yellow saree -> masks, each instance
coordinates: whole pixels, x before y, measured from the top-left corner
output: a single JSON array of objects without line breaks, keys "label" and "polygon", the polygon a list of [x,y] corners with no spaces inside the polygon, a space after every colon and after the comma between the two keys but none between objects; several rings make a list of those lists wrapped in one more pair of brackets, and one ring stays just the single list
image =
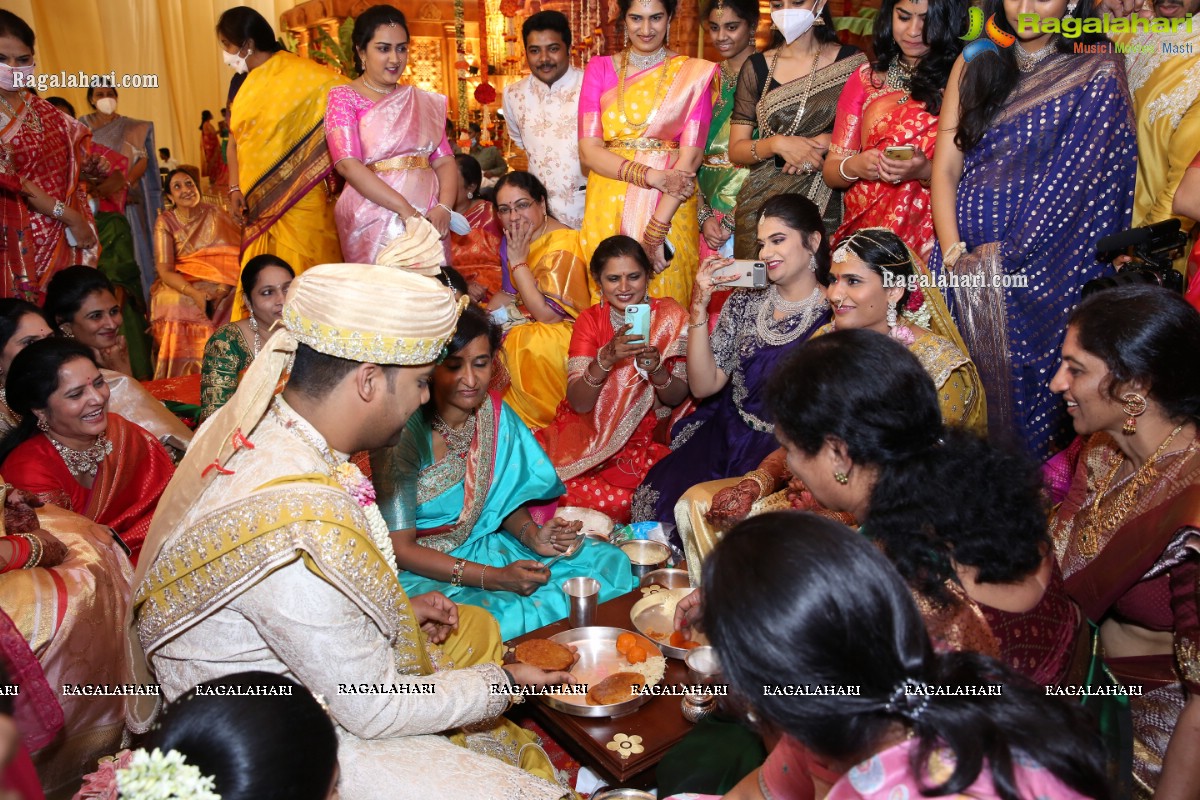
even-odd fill
[{"label": "yellow saree", "polygon": [[[545,233],[531,244],[528,261],[540,291],[563,319],[555,323],[528,322],[512,327],[505,338],[504,357],[511,383],[503,395],[505,401],[532,430],[539,430],[552,422],[558,404],[566,396],[567,378],[567,360],[574,320],[589,304],[587,263],[580,247],[580,233],[568,228]],[[517,293],[511,282],[506,247],[503,254],[502,288],[508,293]]]},{"label": "yellow saree", "polygon": [[[249,73],[231,105],[231,133],[237,145],[238,179],[248,206],[247,222],[242,241],[242,264],[257,255],[271,253],[287,261],[298,275],[314,264],[341,262],[341,250],[329,195],[323,183],[333,170],[323,127],[329,88],[349,82],[347,78],[311,60],[280,51]],[[245,316],[240,285],[233,306],[233,319]]]},{"label": "yellow saree", "polygon": [[[592,59],[586,69],[580,96],[579,138],[602,138],[607,148],[624,158],[658,169],[670,168],[678,161],[681,147],[704,148],[707,139],[715,90],[716,65],[705,60],[676,56],[661,64],[628,76],[622,97],[618,85],[619,56]],[[622,233],[640,241],[662,193],[592,173],[588,178],[584,221],[580,232],[585,261],[605,238]],[[649,290],[653,297],[671,297],[686,308],[698,264],[699,233],[695,195],[676,209],[667,239],[675,256],[666,269],[651,280]],[[592,300],[599,301],[599,291],[593,286]]]}]

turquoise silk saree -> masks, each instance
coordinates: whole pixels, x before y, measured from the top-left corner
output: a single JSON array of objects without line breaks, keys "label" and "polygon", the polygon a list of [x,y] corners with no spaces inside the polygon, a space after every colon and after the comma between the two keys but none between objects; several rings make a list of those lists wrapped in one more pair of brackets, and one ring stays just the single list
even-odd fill
[{"label": "turquoise silk saree", "polygon": [[[449,456],[434,464],[432,445],[434,432],[424,413],[413,414],[398,446],[372,453],[371,465],[379,506],[391,531],[417,528],[418,543],[470,562],[502,568],[518,560],[546,561],[502,528],[503,521],[521,506],[529,506],[533,518],[541,525],[553,516],[553,503],[566,492],[549,458],[515,412],[492,393],[478,411],[475,436],[465,458]],[[497,617],[505,641],[566,617],[569,603],[560,586],[567,579],[578,576],[593,577],[601,583],[601,603],[635,588],[628,558],[611,544],[586,539],[575,556],[557,561],[551,568],[551,579],[530,596],[466,586],[453,587],[449,583],[402,571],[398,579],[409,596],[439,590],[456,603],[480,606]]]}]

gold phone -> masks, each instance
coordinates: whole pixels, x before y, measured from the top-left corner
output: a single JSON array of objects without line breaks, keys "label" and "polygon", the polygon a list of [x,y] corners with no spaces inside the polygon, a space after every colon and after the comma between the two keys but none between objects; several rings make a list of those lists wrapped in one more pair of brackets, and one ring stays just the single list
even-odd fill
[{"label": "gold phone", "polygon": [[914,157],[915,149],[914,145],[903,145],[901,146],[890,146],[885,148],[884,153],[890,159],[907,161]]}]

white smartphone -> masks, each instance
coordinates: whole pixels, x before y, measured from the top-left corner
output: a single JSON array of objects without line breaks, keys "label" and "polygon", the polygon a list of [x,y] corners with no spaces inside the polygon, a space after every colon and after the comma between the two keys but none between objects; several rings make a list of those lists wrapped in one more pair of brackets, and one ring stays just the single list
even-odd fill
[{"label": "white smartphone", "polygon": [[648,340],[650,329],[650,304],[633,304],[626,307],[624,312],[626,324],[632,327],[624,335],[637,337],[630,342],[640,340],[643,344]]},{"label": "white smartphone", "polygon": [[910,160],[914,157],[915,149],[914,145],[903,145],[899,146],[889,146],[884,149],[884,155],[891,159],[905,161]]},{"label": "white smartphone", "polygon": [[761,289],[767,287],[767,270],[764,262],[748,260],[735,260],[733,263],[714,271],[713,278],[723,278],[731,275],[736,276],[734,280],[718,284],[716,288],[750,288]]}]

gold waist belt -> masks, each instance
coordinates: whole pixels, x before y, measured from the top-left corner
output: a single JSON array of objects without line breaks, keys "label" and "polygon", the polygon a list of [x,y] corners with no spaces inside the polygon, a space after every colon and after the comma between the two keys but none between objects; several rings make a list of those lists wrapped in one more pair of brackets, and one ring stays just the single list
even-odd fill
[{"label": "gold waist belt", "polygon": [[424,156],[398,156],[373,163],[367,166],[375,173],[418,169],[430,169],[431,167],[428,157]]},{"label": "gold waist belt", "polygon": [[649,138],[638,138],[634,139],[619,139],[605,142],[606,148],[612,150],[627,149],[647,151],[667,151],[678,150],[680,146],[678,142]]},{"label": "gold waist belt", "polygon": [[703,160],[703,165],[715,168],[732,168],[737,166],[730,161],[726,155],[706,155]]}]

